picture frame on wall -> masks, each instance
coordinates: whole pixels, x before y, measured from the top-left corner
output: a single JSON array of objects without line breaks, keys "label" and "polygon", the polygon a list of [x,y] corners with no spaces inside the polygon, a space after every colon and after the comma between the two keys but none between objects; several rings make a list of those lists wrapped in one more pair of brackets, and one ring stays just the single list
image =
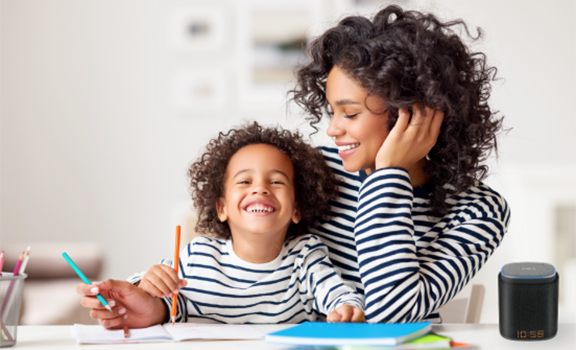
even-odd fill
[{"label": "picture frame on wall", "polygon": [[221,71],[213,70],[205,71],[189,71],[181,72],[174,76],[173,81],[173,101],[174,107],[179,113],[194,117],[200,114],[208,111],[212,113],[223,112],[227,101],[226,77]]},{"label": "picture frame on wall", "polygon": [[286,106],[286,92],[294,87],[295,82],[294,71],[295,67],[304,61],[304,52],[306,44],[311,36],[311,29],[322,10],[321,2],[317,1],[294,0],[289,2],[272,2],[264,0],[244,0],[241,6],[237,6],[236,20],[237,74],[238,105],[241,111],[268,110],[278,110]]},{"label": "picture frame on wall", "polygon": [[209,51],[220,49],[224,47],[226,40],[226,25],[225,14],[220,10],[216,8],[188,8],[175,11],[171,19],[170,26],[170,34],[173,47],[180,51],[188,52]]}]

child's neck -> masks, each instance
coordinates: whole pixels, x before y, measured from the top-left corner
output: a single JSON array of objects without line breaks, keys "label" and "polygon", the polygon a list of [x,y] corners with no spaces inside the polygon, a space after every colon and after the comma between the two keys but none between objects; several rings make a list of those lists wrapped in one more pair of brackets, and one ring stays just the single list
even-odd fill
[{"label": "child's neck", "polygon": [[284,242],[285,235],[272,237],[268,239],[264,237],[255,235],[253,237],[233,236],[232,245],[235,254],[241,259],[249,263],[260,264],[267,263],[274,260],[281,252]]}]

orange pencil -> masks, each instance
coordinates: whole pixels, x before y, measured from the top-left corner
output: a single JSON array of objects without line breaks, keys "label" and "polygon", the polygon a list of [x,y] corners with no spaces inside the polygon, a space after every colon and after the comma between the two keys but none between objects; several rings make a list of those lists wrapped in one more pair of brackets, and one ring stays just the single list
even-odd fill
[{"label": "orange pencil", "polygon": [[[174,260],[174,268],[177,274],[178,274],[179,268],[179,258],[180,242],[181,228],[180,226],[176,226],[176,236]],[[171,319],[174,327],[176,317],[177,307],[177,294],[173,294],[172,302],[171,315]]]}]

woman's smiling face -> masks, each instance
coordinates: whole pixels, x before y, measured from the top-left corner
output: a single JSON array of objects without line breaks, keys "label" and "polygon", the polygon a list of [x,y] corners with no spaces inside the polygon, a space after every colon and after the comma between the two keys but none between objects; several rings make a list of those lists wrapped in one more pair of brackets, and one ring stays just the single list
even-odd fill
[{"label": "woman's smiling face", "polygon": [[327,132],[328,136],[333,137],[339,150],[339,154],[342,159],[345,170],[355,172],[364,169],[369,175],[375,168],[375,162],[377,154],[388,135],[387,125],[388,117],[385,104],[381,98],[373,95],[368,96],[368,92],[355,81],[346,75],[344,71],[337,66],[334,66],[327,77],[326,88],[326,97],[332,111],[332,115]]}]

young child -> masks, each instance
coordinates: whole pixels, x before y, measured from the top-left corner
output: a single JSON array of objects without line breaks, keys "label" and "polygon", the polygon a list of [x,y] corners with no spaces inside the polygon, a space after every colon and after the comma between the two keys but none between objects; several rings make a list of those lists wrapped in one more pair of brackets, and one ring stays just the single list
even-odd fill
[{"label": "young child", "polygon": [[167,323],[173,292],[178,293],[177,322],[260,323],[294,323],[317,320],[320,314],[326,314],[329,322],[363,321],[363,297],[343,281],[328,257],[328,248],[315,236],[307,233],[309,228],[328,216],[330,208],[329,202],[337,193],[337,182],[320,153],[305,143],[298,134],[285,130],[264,128],[254,123],[240,129],[234,129],[210,141],[205,152],[189,169],[192,197],[199,216],[197,232],[215,237],[198,236],[180,252],[179,277],[168,260],[128,280],[154,297],[165,300]]}]

